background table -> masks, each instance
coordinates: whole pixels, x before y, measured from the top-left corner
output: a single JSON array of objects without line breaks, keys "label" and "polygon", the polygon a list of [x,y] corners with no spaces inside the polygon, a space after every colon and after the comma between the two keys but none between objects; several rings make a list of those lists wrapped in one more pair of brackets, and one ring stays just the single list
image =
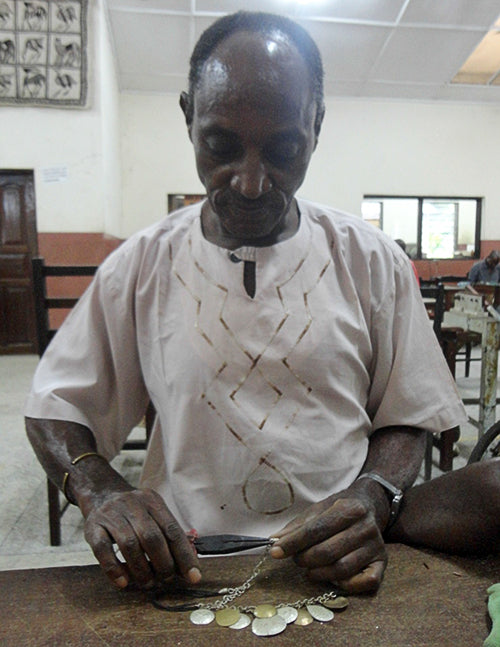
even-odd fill
[{"label": "background table", "polygon": [[[498,355],[500,348],[500,323],[489,316],[476,316],[465,313],[458,313],[451,310],[444,313],[443,326],[458,327],[481,334],[481,364],[479,410],[479,417],[477,423],[479,437],[491,426],[496,422],[497,386],[498,372]],[[468,404],[473,401],[463,401]]]},{"label": "background table", "polygon": [[[390,561],[383,584],[377,595],[351,596],[349,608],[335,615],[333,622],[322,624],[317,622],[305,627],[291,625],[280,635],[267,638],[254,637],[249,627],[239,632],[213,624],[203,627],[191,625],[187,613],[169,613],[154,609],[147,594],[137,590],[115,591],[110,587],[97,566],[71,567],[21,571],[0,572],[0,644],[4,647],[58,646],[99,647],[107,646],[134,647],[201,647],[225,644],[229,646],[304,646],[423,647],[480,646],[489,632],[486,590],[490,584],[500,581],[500,558],[472,559],[450,557],[397,545],[389,547]],[[291,561],[277,562],[270,560],[253,586],[242,599],[242,603],[289,601],[320,593],[323,589],[304,580],[302,572]],[[205,559],[203,565],[205,588],[239,584],[247,578],[259,557],[254,556]]]}]

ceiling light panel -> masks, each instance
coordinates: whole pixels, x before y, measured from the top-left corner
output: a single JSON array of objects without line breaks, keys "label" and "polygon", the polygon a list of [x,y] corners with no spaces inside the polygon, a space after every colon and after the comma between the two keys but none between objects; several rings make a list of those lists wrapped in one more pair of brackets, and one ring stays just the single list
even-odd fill
[{"label": "ceiling light panel", "polygon": [[131,74],[150,73],[154,70],[158,70],[162,74],[176,74],[188,70],[188,52],[184,44],[189,40],[190,30],[190,18],[181,16],[174,17],[158,14],[153,15],[122,12],[111,12],[115,47],[117,56],[120,63],[120,74]]},{"label": "ceiling light panel", "polygon": [[391,31],[389,27],[370,27],[362,25],[344,24],[326,24],[321,22],[307,21],[299,21],[311,35],[316,42],[321,52],[325,67],[326,77],[330,80],[364,80],[366,70],[370,68],[372,63],[378,56]]},{"label": "ceiling light panel", "polygon": [[393,33],[380,59],[371,72],[369,79],[374,80],[396,82],[425,83],[441,83],[443,78],[450,79],[466,56],[474,47],[477,41],[477,33],[446,30],[405,28]]},{"label": "ceiling light panel", "polygon": [[454,78],[453,83],[479,84],[486,85],[490,83],[498,84],[497,76],[500,69],[500,31],[495,29],[487,33],[475,50],[469,57]]},{"label": "ceiling light panel", "polygon": [[167,12],[171,11],[176,12],[190,12],[191,8],[191,0],[106,0],[107,5],[111,9],[135,10],[143,12],[153,11],[156,12]]},{"label": "ceiling light panel", "polygon": [[231,12],[242,9],[264,11],[289,15],[311,16],[334,19],[347,20],[380,21],[384,22],[396,20],[406,0],[350,0],[312,0],[308,3],[290,0],[253,0],[250,7],[248,0],[196,0],[195,6],[196,12]]},{"label": "ceiling light panel", "polygon": [[425,24],[466,26],[470,28],[489,28],[498,16],[499,10],[499,0],[410,0],[400,23],[420,23]]}]

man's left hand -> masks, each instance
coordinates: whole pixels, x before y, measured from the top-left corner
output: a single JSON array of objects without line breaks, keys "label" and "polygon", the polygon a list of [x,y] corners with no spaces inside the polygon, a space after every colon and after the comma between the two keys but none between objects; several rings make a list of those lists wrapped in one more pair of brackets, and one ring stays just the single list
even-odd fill
[{"label": "man's left hand", "polygon": [[298,565],[307,569],[309,577],[315,580],[328,581],[340,587],[347,592],[356,593],[375,591],[381,584],[387,561],[385,545],[380,529],[376,521],[375,508],[367,498],[348,489],[311,506],[307,511],[292,521],[280,531],[272,536],[280,538],[271,549],[271,556],[278,559],[292,556]]}]

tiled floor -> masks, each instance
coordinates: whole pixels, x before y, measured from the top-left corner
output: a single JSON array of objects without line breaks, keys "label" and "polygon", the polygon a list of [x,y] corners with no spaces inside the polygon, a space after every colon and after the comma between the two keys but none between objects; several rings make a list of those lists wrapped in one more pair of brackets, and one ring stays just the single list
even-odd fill
[{"label": "tiled floor", "polygon": [[[59,565],[95,563],[95,559],[83,538],[83,527],[81,514],[77,508],[69,507],[63,518],[63,544],[59,547],[49,547],[45,475],[36,459],[25,435],[22,414],[23,405],[38,358],[32,355],[19,356],[0,356],[0,570],[43,567]],[[137,482],[141,461],[141,452],[126,451],[115,460],[116,467],[132,482]],[[457,383],[463,397],[476,397],[479,389],[479,361],[472,365],[471,378],[463,378],[463,365],[459,365]],[[472,447],[477,439],[477,431],[471,424],[461,431],[461,438],[457,446],[459,455],[454,464],[458,467],[464,465]],[[469,414],[477,418],[477,407],[472,407]],[[434,474],[440,474],[435,467]]]}]

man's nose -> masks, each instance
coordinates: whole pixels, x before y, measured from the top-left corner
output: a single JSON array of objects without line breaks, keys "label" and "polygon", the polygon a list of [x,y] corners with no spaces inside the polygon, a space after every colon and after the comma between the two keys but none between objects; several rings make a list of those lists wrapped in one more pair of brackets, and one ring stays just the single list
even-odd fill
[{"label": "man's nose", "polygon": [[272,187],[272,183],[265,164],[258,154],[248,154],[240,162],[234,170],[231,182],[231,188],[238,192],[246,198],[251,199],[256,199],[269,191]]}]

